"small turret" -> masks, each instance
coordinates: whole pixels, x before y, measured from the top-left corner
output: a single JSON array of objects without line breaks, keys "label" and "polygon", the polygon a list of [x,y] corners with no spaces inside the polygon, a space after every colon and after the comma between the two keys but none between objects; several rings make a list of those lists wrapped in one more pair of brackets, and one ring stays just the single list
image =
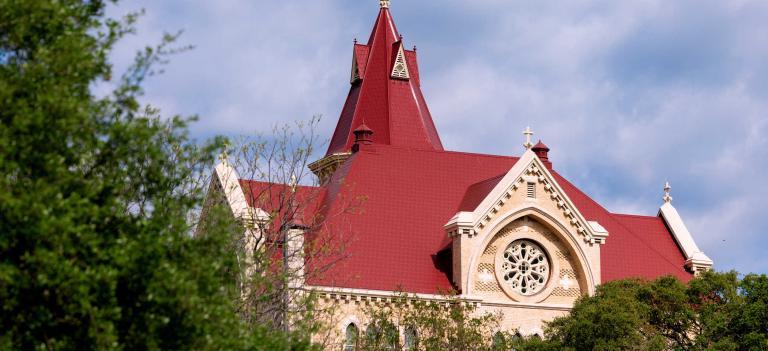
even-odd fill
[{"label": "small turret", "polygon": [[532,150],[537,156],[547,167],[551,169],[553,164],[549,161],[548,157],[548,153],[550,150],[540,139],[537,144],[532,147]]}]

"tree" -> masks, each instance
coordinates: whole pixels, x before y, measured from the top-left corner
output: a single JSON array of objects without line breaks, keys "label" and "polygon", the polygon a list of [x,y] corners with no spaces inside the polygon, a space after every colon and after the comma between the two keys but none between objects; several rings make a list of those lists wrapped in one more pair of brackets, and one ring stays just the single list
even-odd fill
[{"label": "tree", "polygon": [[517,350],[553,349],[580,350],[768,350],[768,307],[768,276],[751,274],[739,280],[737,272],[720,273],[706,272],[686,284],[673,277],[662,277],[652,281],[635,279],[609,282],[598,287],[595,295],[581,298],[568,316],[558,318],[548,324],[546,331],[547,339],[543,341],[533,340],[522,340],[514,345]]},{"label": "tree", "polygon": [[[509,331],[499,331],[500,314],[480,313],[476,305],[469,301],[465,301],[448,292],[442,300],[426,300],[403,293],[386,303],[381,303],[370,306],[365,311],[368,325],[365,333],[361,334],[359,349],[368,351],[387,350],[400,350],[402,346],[409,350],[507,350],[514,337]],[[400,339],[400,330],[404,338]]]},{"label": "tree", "polygon": [[208,204],[218,203],[230,206],[227,199],[242,192],[248,206],[231,212],[242,228],[234,230],[239,239],[235,249],[238,253],[239,281],[241,297],[238,303],[240,314],[247,323],[268,325],[275,329],[314,335],[319,343],[332,331],[327,328],[334,311],[333,306],[319,304],[315,293],[304,288],[305,282],[319,277],[332,266],[346,257],[345,245],[352,237],[346,216],[357,213],[364,199],[358,198],[347,199],[347,192],[341,192],[333,204],[323,204],[323,188],[318,187],[317,179],[307,168],[318,146],[316,130],[320,117],[316,116],[308,121],[274,127],[270,135],[243,136],[229,147],[216,172],[224,184],[211,188]]},{"label": "tree", "polygon": [[190,120],[177,117],[162,119],[158,110],[140,104],[141,84],[165,59],[176,36],[166,36],[160,46],[140,52],[132,68],[116,82],[112,94],[98,98],[90,91],[95,84],[113,80],[108,56],[115,42],[132,31],[136,13],[120,21],[104,18],[105,1],[93,0],[26,1],[0,0],[0,234],[0,349],[49,350],[130,349],[301,349],[309,347],[307,341],[298,341],[259,326],[247,326],[237,316],[233,302],[238,291],[232,282],[239,272],[226,217],[203,237],[193,238],[189,214],[201,206],[203,197],[200,176],[208,171],[223,141],[219,138],[201,145],[189,139],[186,127]]}]

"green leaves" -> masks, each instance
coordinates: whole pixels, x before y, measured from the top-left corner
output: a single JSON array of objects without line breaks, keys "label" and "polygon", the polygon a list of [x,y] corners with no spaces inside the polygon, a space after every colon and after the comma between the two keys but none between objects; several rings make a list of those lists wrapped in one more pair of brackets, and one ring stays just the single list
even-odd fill
[{"label": "green leaves", "polygon": [[[581,298],[575,305],[571,314],[554,320],[547,326],[545,346],[579,350],[768,350],[768,325],[766,321],[768,301],[768,276],[749,274],[740,281],[736,272],[719,273],[707,272],[685,284],[673,277],[662,277],[653,281],[635,280],[612,281],[600,286],[594,296]],[[541,341],[525,340],[514,346],[519,350],[542,348]]]},{"label": "green leaves", "polygon": [[177,36],[167,36],[160,45],[139,54],[134,65],[107,96],[99,99],[90,92],[93,86],[111,78],[111,65],[107,59],[114,43],[132,30],[137,14],[129,14],[122,22],[104,18],[105,2],[100,0],[0,1],[0,199],[0,349],[53,350],[263,349],[261,344],[306,349],[308,343],[295,343],[290,338],[247,327],[234,312],[238,296],[233,286],[236,273],[231,226],[211,226],[204,237],[192,238],[194,224],[189,216],[202,206],[207,176],[217,151],[223,144],[220,138],[201,144],[189,139],[186,118],[161,118],[158,110],[139,103],[143,81],[176,50],[169,48]]},{"label": "green leaves", "polygon": [[[398,327],[414,337],[410,344],[412,350],[505,350],[512,339],[511,333],[503,332],[496,333],[499,328],[500,315],[479,313],[476,306],[446,293],[445,299],[436,301],[422,300],[406,294],[402,294],[387,305],[373,305],[366,309],[366,314],[369,321],[368,332],[361,335],[360,350],[400,350],[400,341]],[[498,337],[494,338],[494,332]]]}]

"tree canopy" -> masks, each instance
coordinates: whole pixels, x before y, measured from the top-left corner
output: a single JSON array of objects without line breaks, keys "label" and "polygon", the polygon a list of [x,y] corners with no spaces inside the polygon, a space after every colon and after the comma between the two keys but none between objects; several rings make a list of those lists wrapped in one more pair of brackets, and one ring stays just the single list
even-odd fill
[{"label": "tree canopy", "polygon": [[546,330],[547,339],[543,341],[523,340],[515,349],[522,350],[560,349],[567,350],[768,350],[768,275],[749,274],[740,279],[736,272],[721,273],[707,272],[686,284],[673,277],[663,277],[652,281],[638,280],[625,280],[609,282],[598,287],[595,295],[581,298],[568,316],[556,319],[549,324]]},{"label": "tree canopy", "polygon": [[[201,205],[204,194],[199,178],[208,172],[222,139],[216,139],[200,144],[189,138],[187,125],[191,120],[179,117],[161,118],[159,110],[141,104],[142,83],[165,58],[175,37],[167,35],[160,45],[139,52],[133,66],[119,78],[114,78],[109,56],[115,42],[132,31],[136,13],[116,21],[105,16],[106,1],[96,0],[0,1],[0,234],[0,349],[44,350],[271,349],[305,348],[308,343],[291,341],[287,336],[253,327],[246,328],[232,306],[237,297],[232,278],[236,267],[226,225],[193,239],[189,214]],[[112,92],[99,97],[93,93],[95,85],[110,87]]]}]

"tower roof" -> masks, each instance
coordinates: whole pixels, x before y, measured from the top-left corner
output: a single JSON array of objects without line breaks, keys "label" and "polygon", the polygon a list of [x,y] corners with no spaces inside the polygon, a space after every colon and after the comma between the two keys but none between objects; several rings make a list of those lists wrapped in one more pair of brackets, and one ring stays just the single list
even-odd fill
[{"label": "tower roof", "polygon": [[364,123],[376,132],[375,144],[391,145],[417,149],[436,150],[444,150],[420,87],[419,73],[415,51],[405,49],[402,38],[398,32],[388,7],[382,5],[367,44],[355,44],[353,48],[353,59],[350,91],[328,148],[327,155],[349,151],[354,143],[354,130]]}]

